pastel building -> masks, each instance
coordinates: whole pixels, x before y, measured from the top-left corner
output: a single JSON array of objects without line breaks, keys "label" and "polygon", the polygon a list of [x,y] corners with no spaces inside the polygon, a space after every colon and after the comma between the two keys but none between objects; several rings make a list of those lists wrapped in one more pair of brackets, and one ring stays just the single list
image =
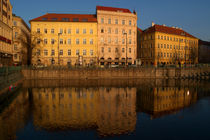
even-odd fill
[{"label": "pastel building", "polygon": [[30,29],[23,19],[22,18],[17,16],[13,14],[13,60],[14,64],[23,65],[27,65],[29,60],[29,56],[28,56],[30,44]]},{"label": "pastel building", "polygon": [[175,27],[169,27],[165,25],[159,25],[152,23],[152,26],[142,32],[140,38],[141,42],[140,49],[140,54],[139,54],[143,65],[159,65],[190,64],[197,64],[198,62],[198,39],[185,31],[183,29]]},{"label": "pastel building", "polygon": [[12,65],[13,48],[12,47],[12,6],[9,0],[0,0],[0,65]]},{"label": "pastel building", "polygon": [[100,65],[121,64],[123,65],[134,64],[135,60],[137,56],[137,15],[135,11],[132,13],[129,9],[117,8],[109,7],[97,6],[97,10],[98,30],[98,45],[99,57]]},{"label": "pastel building", "polygon": [[64,14],[49,14],[49,13],[34,19],[30,20],[31,28],[31,37],[32,59],[32,64],[37,65],[35,64],[56,65],[91,65],[97,63],[97,22],[96,15]]}]

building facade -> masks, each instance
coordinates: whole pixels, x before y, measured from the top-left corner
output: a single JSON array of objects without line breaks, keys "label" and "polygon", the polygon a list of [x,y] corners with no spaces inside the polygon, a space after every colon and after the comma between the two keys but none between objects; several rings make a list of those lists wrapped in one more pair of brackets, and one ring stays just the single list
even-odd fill
[{"label": "building facade", "polygon": [[99,61],[100,65],[120,64],[125,65],[127,61],[127,64],[134,64],[135,61],[137,56],[137,16],[135,10],[132,14],[131,11],[127,9],[117,8],[107,7],[97,6],[97,10],[98,30],[98,39]]},{"label": "building facade", "polygon": [[96,15],[90,15],[68,14],[47,14],[40,17],[30,20],[31,26],[31,37],[32,59],[32,64],[37,65],[35,64],[54,65],[84,65],[82,66],[91,65],[97,63],[97,22]]},{"label": "building facade", "polygon": [[210,54],[209,56],[210,52],[210,42],[199,40],[199,63],[210,63]]},{"label": "building facade", "polygon": [[12,58],[13,54],[12,43],[12,5],[11,5],[9,0],[0,0],[0,65],[12,65]]},{"label": "building facade", "polygon": [[25,65],[29,64],[29,60],[28,53],[30,45],[30,28],[28,26],[21,17],[19,17],[13,14],[13,60],[14,64],[19,65]]},{"label": "building facade", "polygon": [[174,27],[168,27],[164,25],[157,25],[153,23],[152,26],[142,32],[140,39],[141,39],[140,52],[140,57],[143,65],[170,65],[181,64],[197,64],[198,62],[198,39],[186,32],[180,28]]}]

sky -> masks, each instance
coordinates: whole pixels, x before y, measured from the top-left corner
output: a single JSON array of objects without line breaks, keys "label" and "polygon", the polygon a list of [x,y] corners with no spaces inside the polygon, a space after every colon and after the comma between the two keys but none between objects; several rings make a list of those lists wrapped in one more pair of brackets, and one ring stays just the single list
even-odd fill
[{"label": "sky", "polygon": [[10,0],[13,7],[13,13],[23,18],[30,27],[29,20],[38,17],[47,13],[60,13],[83,14],[96,14],[96,5],[104,6],[124,8],[130,9],[131,11],[136,10],[138,17],[138,26],[143,30],[151,26],[151,23],[154,22],[160,25],[165,24],[168,26],[175,26],[179,27],[198,38],[206,41],[210,41],[210,0]]}]

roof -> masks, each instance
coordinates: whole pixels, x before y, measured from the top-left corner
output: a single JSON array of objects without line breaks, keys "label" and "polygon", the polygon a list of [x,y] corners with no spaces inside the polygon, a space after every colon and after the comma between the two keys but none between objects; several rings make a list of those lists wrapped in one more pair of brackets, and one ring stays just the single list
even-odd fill
[{"label": "roof", "polygon": [[163,26],[165,25],[159,25],[155,24],[155,25],[150,27],[142,32],[146,33],[159,32],[160,32],[164,33],[177,35],[189,37],[193,38],[197,38],[195,37],[190,34],[179,28],[178,29],[173,27]]},{"label": "roof", "polygon": [[111,7],[97,6],[96,9],[99,10],[106,11],[117,12],[130,13],[132,12],[128,9],[120,8]]},{"label": "roof", "polygon": [[97,22],[97,20],[96,15],[86,14],[60,14],[52,13],[48,13],[44,15],[33,19],[31,21],[30,19],[30,23],[32,21],[46,21],[61,22]]},{"label": "roof", "polygon": [[199,44],[201,45],[205,45],[210,46],[210,42],[201,40],[199,40]]},{"label": "roof", "polygon": [[144,32],[138,27],[137,26],[137,30],[141,33]]}]

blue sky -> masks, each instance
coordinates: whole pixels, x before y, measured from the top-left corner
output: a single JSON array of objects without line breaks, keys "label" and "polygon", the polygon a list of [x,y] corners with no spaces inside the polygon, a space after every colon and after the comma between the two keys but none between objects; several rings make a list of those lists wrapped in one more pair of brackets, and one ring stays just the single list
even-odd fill
[{"label": "blue sky", "polygon": [[141,29],[145,29],[149,27],[153,21],[157,24],[165,24],[168,26],[177,26],[183,29],[193,35],[203,40],[210,41],[210,0],[9,0],[12,4],[13,8],[13,13],[21,17],[28,23],[29,20],[40,16],[46,13],[67,13],[90,14],[95,14],[96,10],[96,5],[107,6],[114,7],[127,8],[131,10],[136,10],[138,15],[138,25]]}]

